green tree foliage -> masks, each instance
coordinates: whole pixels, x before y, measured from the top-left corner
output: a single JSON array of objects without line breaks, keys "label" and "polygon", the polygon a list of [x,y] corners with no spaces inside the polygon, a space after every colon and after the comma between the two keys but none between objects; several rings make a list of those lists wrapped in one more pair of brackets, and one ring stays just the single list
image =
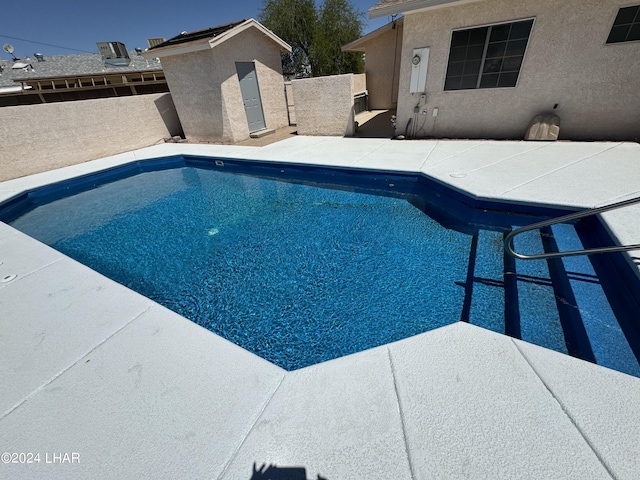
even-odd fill
[{"label": "green tree foliage", "polygon": [[342,52],[341,47],[361,37],[364,14],[356,10],[349,0],[324,0],[319,10],[317,26],[312,47],[312,68],[314,76],[348,73],[362,73],[364,69],[364,62],[362,53]]},{"label": "green tree foliage", "polygon": [[318,9],[314,0],[263,0],[263,6],[258,20],[292,46],[292,54],[283,56],[283,71],[284,75],[310,76],[318,76],[345,73],[360,73],[364,71],[364,62],[361,54],[342,52],[340,47],[362,36],[364,14],[356,10],[350,0],[324,0]]},{"label": "green tree foliage", "polygon": [[292,53],[283,55],[283,74],[288,75],[293,75],[300,72],[304,72],[305,66],[309,64],[310,51],[317,22],[317,14],[314,0],[263,0],[263,7],[259,16],[260,22],[289,44],[292,48]]}]

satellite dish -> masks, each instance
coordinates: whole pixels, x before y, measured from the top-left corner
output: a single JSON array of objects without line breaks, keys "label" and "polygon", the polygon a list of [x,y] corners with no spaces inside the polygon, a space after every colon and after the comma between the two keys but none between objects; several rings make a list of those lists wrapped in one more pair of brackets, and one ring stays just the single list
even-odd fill
[{"label": "satellite dish", "polygon": [[9,44],[5,44],[3,45],[3,49],[6,53],[11,54],[15,53],[14,52],[14,48],[13,45]]}]

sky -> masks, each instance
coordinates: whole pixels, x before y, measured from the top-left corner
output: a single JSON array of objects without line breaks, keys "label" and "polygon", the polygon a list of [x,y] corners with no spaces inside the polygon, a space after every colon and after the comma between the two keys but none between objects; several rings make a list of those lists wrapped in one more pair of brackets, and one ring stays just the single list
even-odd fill
[{"label": "sky", "polygon": [[[118,41],[124,43],[129,51],[137,47],[147,49],[147,38],[158,37],[172,38],[184,31],[193,31],[247,18],[257,18],[262,7],[262,0],[124,0],[72,2],[53,2],[49,0],[32,0],[26,3],[13,3],[17,10],[16,15],[9,14],[11,7],[3,8],[5,14],[0,17],[0,45],[11,44],[14,48],[13,55],[19,58],[31,57],[37,52],[46,56],[79,53],[98,53],[96,42]],[[365,13],[365,34],[389,22],[390,18],[367,20],[367,10],[379,0],[350,0],[356,9]],[[10,61],[12,56],[0,49],[0,59]]]}]

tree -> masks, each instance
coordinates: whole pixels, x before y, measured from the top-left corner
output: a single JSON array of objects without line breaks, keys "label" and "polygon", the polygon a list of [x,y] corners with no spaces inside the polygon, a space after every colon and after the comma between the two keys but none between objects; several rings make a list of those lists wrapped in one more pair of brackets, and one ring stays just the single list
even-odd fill
[{"label": "tree", "polygon": [[342,52],[341,47],[361,37],[362,31],[364,14],[356,10],[349,0],[325,0],[320,8],[316,30],[313,44],[312,69],[315,76],[348,73],[360,73],[364,71],[364,62],[362,53]]},{"label": "tree", "polygon": [[283,55],[283,74],[288,75],[304,72],[309,64],[310,51],[317,22],[317,14],[314,0],[263,0],[263,7],[259,15],[259,21],[292,46],[292,53]]},{"label": "tree", "polygon": [[345,73],[360,73],[364,71],[364,62],[361,54],[342,52],[340,47],[362,36],[364,14],[356,10],[350,0],[325,0],[317,9],[314,0],[263,0],[263,6],[258,19],[268,28],[292,46],[292,54],[283,56],[283,74],[293,76],[316,76]]}]

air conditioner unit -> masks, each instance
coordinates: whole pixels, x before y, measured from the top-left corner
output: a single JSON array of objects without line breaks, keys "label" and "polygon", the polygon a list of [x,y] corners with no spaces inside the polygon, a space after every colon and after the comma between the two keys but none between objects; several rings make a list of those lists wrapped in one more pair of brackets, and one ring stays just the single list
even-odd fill
[{"label": "air conditioner unit", "polygon": [[131,60],[124,44],[120,42],[97,42],[100,53],[106,66],[128,66]]}]

